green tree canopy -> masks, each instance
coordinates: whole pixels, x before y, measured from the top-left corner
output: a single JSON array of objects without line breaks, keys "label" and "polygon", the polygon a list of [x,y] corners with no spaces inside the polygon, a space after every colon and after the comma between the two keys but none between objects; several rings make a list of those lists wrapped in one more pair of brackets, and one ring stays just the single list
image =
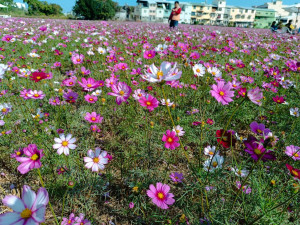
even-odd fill
[{"label": "green tree canopy", "polygon": [[24,2],[28,4],[28,14],[31,15],[38,15],[43,14],[48,16],[51,15],[58,15],[62,14],[63,9],[62,8],[60,5],[56,4],[49,4],[45,1],[33,0],[24,0]]},{"label": "green tree canopy", "polygon": [[113,18],[115,15],[118,4],[117,3],[112,1],[113,0],[77,0],[74,7],[73,8],[73,12],[74,12],[76,16],[80,16],[86,18],[84,19],[93,20],[105,20]]}]

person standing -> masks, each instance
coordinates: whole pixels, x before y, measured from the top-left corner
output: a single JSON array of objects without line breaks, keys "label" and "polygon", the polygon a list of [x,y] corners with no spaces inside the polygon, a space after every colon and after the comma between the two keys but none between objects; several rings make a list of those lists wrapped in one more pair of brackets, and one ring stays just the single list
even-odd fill
[{"label": "person standing", "polygon": [[170,28],[174,28],[178,26],[178,22],[180,19],[181,7],[180,9],[179,2],[177,1],[175,1],[175,6],[172,10],[169,18],[170,24]]}]

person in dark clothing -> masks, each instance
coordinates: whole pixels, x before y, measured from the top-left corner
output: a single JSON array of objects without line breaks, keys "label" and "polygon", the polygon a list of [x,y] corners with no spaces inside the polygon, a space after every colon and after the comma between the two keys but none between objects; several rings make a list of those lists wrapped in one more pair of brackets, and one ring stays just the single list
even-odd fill
[{"label": "person in dark clothing", "polygon": [[279,21],[277,25],[276,24],[277,30],[281,30],[282,28],[282,21]]},{"label": "person in dark clothing", "polygon": [[292,24],[292,20],[288,20],[290,21],[285,25],[287,28],[287,33],[292,33],[293,28]]},{"label": "person in dark clothing", "polygon": [[179,2],[177,1],[175,1],[175,6],[172,10],[169,18],[170,24],[170,28],[174,28],[178,26],[178,22],[180,19],[181,7],[180,9]]},{"label": "person in dark clothing", "polygon": [[274,22],[271,24],[271,30],[272,32],[276,32],[277,30],[276,21],[272,21]]}]

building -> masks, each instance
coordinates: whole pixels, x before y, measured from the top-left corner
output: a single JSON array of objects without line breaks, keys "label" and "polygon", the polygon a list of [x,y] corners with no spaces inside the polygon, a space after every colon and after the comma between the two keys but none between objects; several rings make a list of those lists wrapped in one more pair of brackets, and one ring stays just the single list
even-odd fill
[{"label": "building", "polygon": [[255,16],[254,25],[255,28],[270,28],[271,25],[273,21],[277,20],[275,19],[276,11],[271,9],[257,8],[256,7],[256,12]]},{"label": "building", "polygon": [[225,0],[214,0],[212,4],[203,3],[193,4],[192,9],[191,21],[193,23],[205,25],[220,25],[229,26],[252,27],[254,23],[255,13],[255,9],[251,8],[242,7],[236,6],[227,6]]},{"label": "building", "polygon": [[229,15],[228,24],[229,26],[242,27],[253,27],[256,13],[256,10],[253,8],[242,7],[234,6],[227,6],[226,8],[227,12],[225,13]]},{"label": "building", "polygon": [[[176,1],[167,1],[163,0],[159,1],[153,0],[137,0],[137,6],[135,7],[134,14],[134,18],[136,21],[153,22],[158,22],[167,23],[170,15],[171,13],[172,8],[174,8],[174,2]],[[180,19],[179,23],[183,23],[190,24],[191,22],[191,18],[192,6],[190,3],[184,2],[180,2],[180,6],[182,10],[180,15]]]},{"label": "building", "polygon": [[290,12],[287,10],[285,9],[289,7],[288,5],[283,5],[282,0],[273,0],[275,1],[265,3],[265,4],[257,6],[254,6],[255,8],[266,9],[274,10],[275,12],[275,20],[277,21],[281,21],[285,24],[286,23],[290,20],[293,20],[293,24],[297,26],[298,27],[300,27],[300,18],[299,14],[295,13],[298,11],[296,9],[295,12]]}]

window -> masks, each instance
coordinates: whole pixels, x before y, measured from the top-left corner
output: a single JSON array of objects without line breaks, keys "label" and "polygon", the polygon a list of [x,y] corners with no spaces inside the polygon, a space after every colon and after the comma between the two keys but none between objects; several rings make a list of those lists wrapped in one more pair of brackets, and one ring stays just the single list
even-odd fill
[{"label": "window", "polygon": [[248,13],[248,9],[246,9],[245,12]]},{"label": "window", "polygon": [[251,15],[250,16],[249,14],[248,19],[251,19]]},{"label": "window", "polygon": [[250,12],[254,13],[254,10],[253,10]]},{"label": "window", "polygon": [[191,15],[194,16],[195,16],[195,12],[192,12]]},{"label": "window", "polygon": [[193,9],[196,9],[196,6],[193,6]]}]

